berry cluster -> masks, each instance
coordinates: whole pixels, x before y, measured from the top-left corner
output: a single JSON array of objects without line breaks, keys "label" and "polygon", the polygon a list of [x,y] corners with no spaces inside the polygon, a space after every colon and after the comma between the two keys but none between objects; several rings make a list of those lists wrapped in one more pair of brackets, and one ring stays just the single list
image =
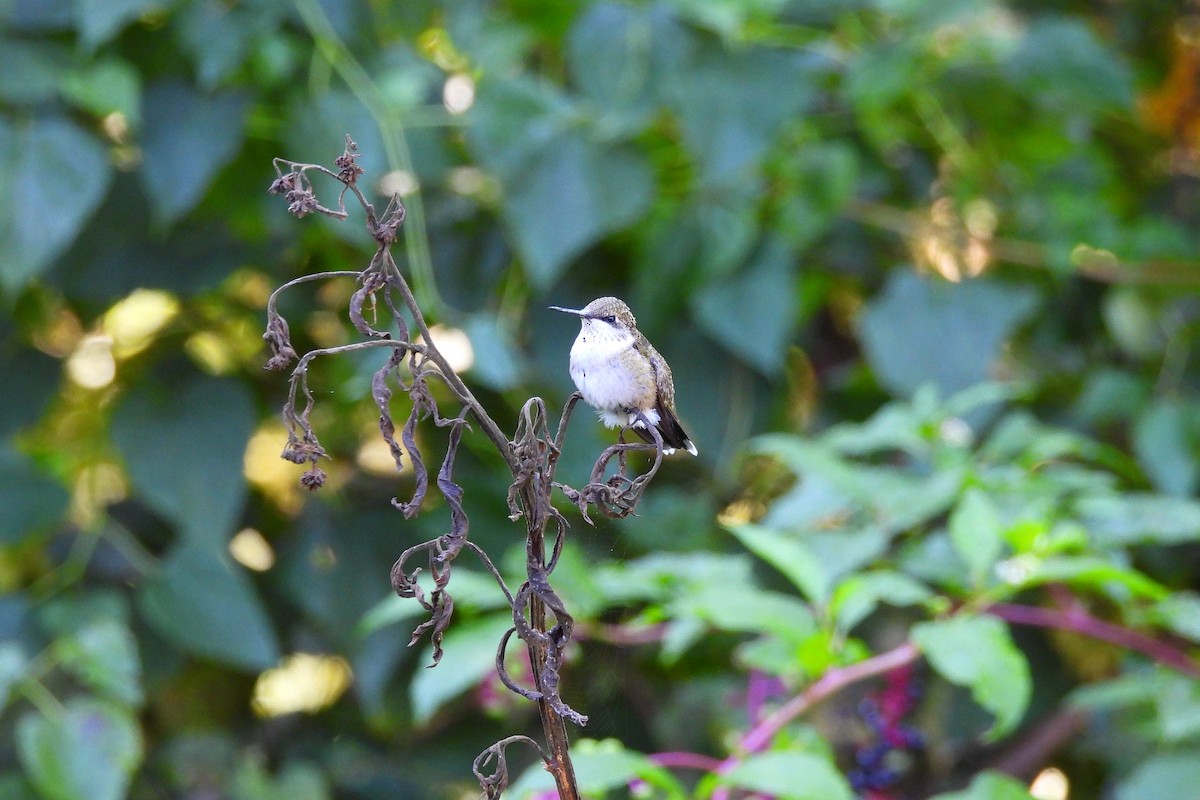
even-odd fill
[{"label": "berry cluster", "polygon": [[888,790],[895,786],[910,761],[909,754],[924,747],[924,739],[920,732],[903,721],[914,709],[922,692],[911,667],[905,666],[888,673],[884,687],[861,701],[858,707],[858,714],[869,730],[870,736],[856,748],[854,755],[855,765],[847,774],[852,787],[866,800],[884,800],[890,796]]}]

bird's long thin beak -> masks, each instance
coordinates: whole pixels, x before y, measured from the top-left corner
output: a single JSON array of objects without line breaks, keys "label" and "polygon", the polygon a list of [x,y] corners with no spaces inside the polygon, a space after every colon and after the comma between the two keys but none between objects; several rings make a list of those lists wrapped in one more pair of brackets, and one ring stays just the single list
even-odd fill
[{"label": "bird's long thin beak", "polygon": [[571,309],[557,306],[549,306],[548,309],[578,316],[584,316],[582,310]]}]

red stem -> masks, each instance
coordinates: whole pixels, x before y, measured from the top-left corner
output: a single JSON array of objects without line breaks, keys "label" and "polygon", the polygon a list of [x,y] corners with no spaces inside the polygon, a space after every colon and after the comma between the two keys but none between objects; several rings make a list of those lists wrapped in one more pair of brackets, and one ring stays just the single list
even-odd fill
[{"label": "red stem", "polygon": [[1095,617],[1079,608],[1060,609],[1000,603],[987,608],[985,612],[1011,623],[1070,631],[1117,645],[1123,648],[1143,653],[1155,661],[1170,667],[1191,677],[1200,678],[1200,665],[1185,653],[1168,643],[1146,634]]}]

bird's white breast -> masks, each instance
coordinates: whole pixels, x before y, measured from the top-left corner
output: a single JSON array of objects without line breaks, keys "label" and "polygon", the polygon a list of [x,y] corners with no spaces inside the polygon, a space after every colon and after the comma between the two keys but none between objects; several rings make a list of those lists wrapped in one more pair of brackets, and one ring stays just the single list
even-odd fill
[{"label": "bird's white breast", "polygon": [[634,346],[635,339],[630,333],[600,330],[602,323],[584,324],[572,347],[570,357],[570,374],[586,402],[601,412],[601,417],[608,425],[617,426],[628,424],[630,418],[621,409],[638,405],[639,382],[629,369],[627,352]]}]

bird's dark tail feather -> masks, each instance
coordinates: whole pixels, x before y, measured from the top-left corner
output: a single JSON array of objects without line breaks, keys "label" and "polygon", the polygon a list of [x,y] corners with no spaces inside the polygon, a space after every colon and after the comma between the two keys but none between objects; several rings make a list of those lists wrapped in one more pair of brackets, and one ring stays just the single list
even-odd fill
[{"label": "bird's dark tail feather", "polygon": [[[697,449],[681,425],[674,412],[660,404],[657,408],[660,420],[656,426],[661,436],[665,447],[677,450],[685,450],[694,456],[699,454]],[[654,437],[650,432],[639,426],[632,429],[640,437],[649,443],[654,443]]]}]

